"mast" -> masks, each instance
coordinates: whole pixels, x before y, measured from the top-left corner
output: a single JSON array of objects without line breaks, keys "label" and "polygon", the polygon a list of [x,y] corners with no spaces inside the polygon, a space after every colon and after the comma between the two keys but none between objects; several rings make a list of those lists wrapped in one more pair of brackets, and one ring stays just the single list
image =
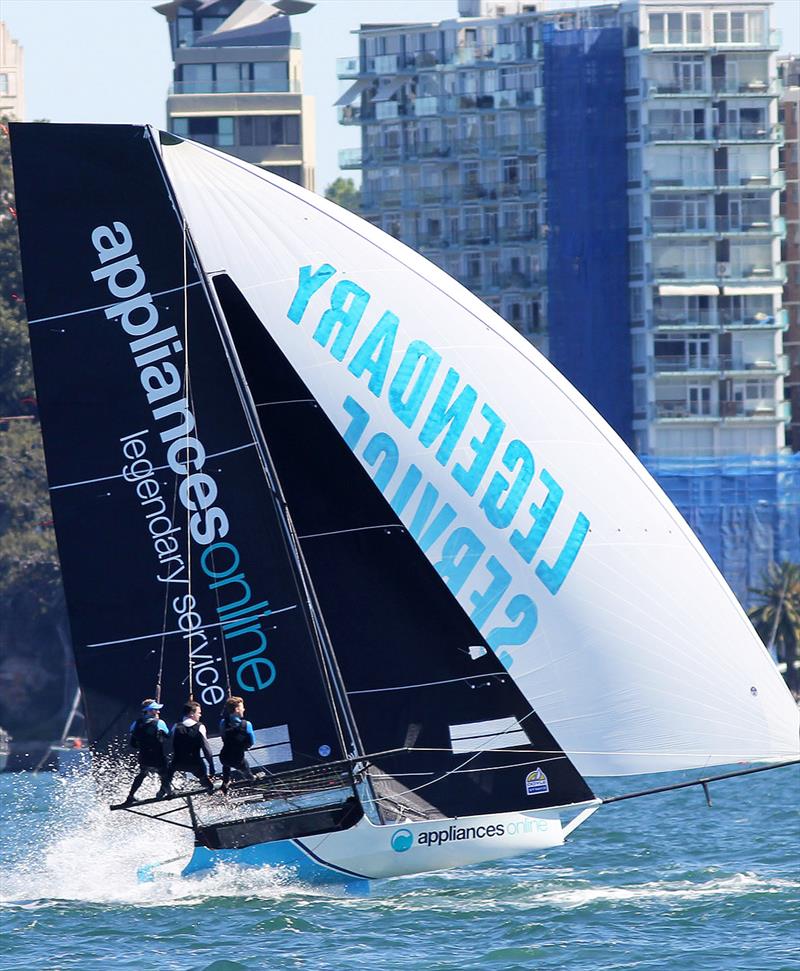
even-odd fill
[{"label": "mast", "polygon": [[297,584],[303,595],[302,604],[305,621],[312,641],[316,649],[325,688],[332,708],[342,750],[354,757],[365,753],[342,681],[339,669],[310,574],[308,570],[280,481],[258,418],[257,411],[219,301],[202,264],[186,220],[169,179],[157,143],[160,134],[150,126],[145,126],[154,156],[176,214],[184,230],[185,245],[188,249],[201,281],[201,285],[212,311],[257,453],[266,477],[278,520],[281,525],[284,543]]}]

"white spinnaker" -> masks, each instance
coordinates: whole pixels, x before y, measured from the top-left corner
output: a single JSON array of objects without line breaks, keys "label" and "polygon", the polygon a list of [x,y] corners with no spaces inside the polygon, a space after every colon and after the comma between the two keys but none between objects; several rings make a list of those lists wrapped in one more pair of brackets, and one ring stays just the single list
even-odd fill
[{"label": "white spinnaker", "polygon": [[[488,618],[479,617],[481,632],[503,642],[496,629],[525,626],[527,597],[536,605],[539,623],[523,643],[495,647],[531,704],[585,775],[625,774],[699,767],[742,760],[782,760],[798,755],[798,711],[764,648],[722,577],[671,503],[605,421],[536,350],[476,297],[427,260],[366,222],[315,195],[238,160],[191,142],[162,147],[164,163],[207,274],[228,273],[343,436],[351,428],[353,409],[370,417],[353,451],[391,499],[412,462],[423,477],[400,517],[410,527],[426,484],[439,491],[428,525],[448,502],[455,518],[425,552],[436,566],[449,540],[455,555],[459,602],[471,615],[510,579]],[[451,456],[442,464],[434,457],[442,438],[425,447],[418,437],[450,367],[459,373],[456,395],[468,383],[477,391],[477,402]],[[510,441],[523,441],[535,459],[536,472],[509,526],[491,526],[480,504],[495,473],[515,477],[501,462]],[[388,390],[411,341],[425,341],[442,359],[414,422],[407,428],[390,405]],[[330,351],[340,329],[335,327],[325,347],[313,337],[336,283],[350,280],[371,295],[341,361]],[[384,385],[377,395],[367,387],[379,364],[357,376],[349,366],[386,310],[400,320]],[[526,537],[548,494],[542,469],[563,489],[563,499],[530,564],[509,542],[515,530]],[[553,595],[536,573],[537,563],[555,564],[579,513],[586,515],[591,527],[559,590]],[[297,324],[288,318],[302,266],[314,272],[327,263],[337,271],[309,300]],[[472,471],[483,441],[503,419],[505,430],[472,495],[452,475],[457,466]]]}]

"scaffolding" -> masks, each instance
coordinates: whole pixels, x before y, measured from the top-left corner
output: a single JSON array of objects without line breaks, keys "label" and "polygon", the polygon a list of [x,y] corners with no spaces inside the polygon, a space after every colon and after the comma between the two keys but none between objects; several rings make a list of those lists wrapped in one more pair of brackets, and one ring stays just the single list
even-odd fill
[{"label": "scaffolding", "polygon": [[765,571],[772,562],[790,561],[800,563],[800,453],[789,455],[742,455],[711,457],[642,457],[643,463],[677,507],[715,562],[744,607],[754,606],[751,588],[761,585]]}]

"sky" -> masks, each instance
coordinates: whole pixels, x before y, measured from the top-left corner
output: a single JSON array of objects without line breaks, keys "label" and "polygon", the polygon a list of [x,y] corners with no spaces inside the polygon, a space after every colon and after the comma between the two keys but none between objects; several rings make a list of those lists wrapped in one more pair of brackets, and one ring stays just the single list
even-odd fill
[{"label": "sky", "polygon": [[[55,122],[144,123],[165,127],[165,100],[171,77],[171,59],[166,20],[154,10],[155,0],[0,0],[0,17],[24,49],[26,120],[45,119]],[[316,98],[317,186],[319,192],[338,176],[338,149],[359,146],[358,128],[339,126],[333,103],[347,84],[336,79],[336,58],[357,54],[357,38],[350,33],[362,22],[436,21],[457,15],[457,0],[318,0],[315,10],[293,19],[293,29],[300,32],[304,61],[304,91]],[[800,0],[775,0],[771,24],[783,31],[783,51],[800,54]]]}]

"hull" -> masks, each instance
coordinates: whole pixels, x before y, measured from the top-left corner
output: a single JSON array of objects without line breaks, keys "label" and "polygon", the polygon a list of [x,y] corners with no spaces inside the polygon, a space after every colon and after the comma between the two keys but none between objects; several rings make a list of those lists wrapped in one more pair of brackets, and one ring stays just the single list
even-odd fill
[{"label": "hull", "polygon": [[[213,850],[199,846],[182,872],[185,877],[227,862],[243,866],[273,866],[291,868],[301,880],[317,883],[335,883],[356,880],[372,880],[427,872],[499,860],[562,845],[569,833],[599,807],[599,801],[584,806],[528,812],[477,816],[456,819],[376,825],[365,816],[353,827],[343,831],[299,839],[256,844],[238,849]],[[562,815],[573,816],[569,822],[562,822]]]}]

